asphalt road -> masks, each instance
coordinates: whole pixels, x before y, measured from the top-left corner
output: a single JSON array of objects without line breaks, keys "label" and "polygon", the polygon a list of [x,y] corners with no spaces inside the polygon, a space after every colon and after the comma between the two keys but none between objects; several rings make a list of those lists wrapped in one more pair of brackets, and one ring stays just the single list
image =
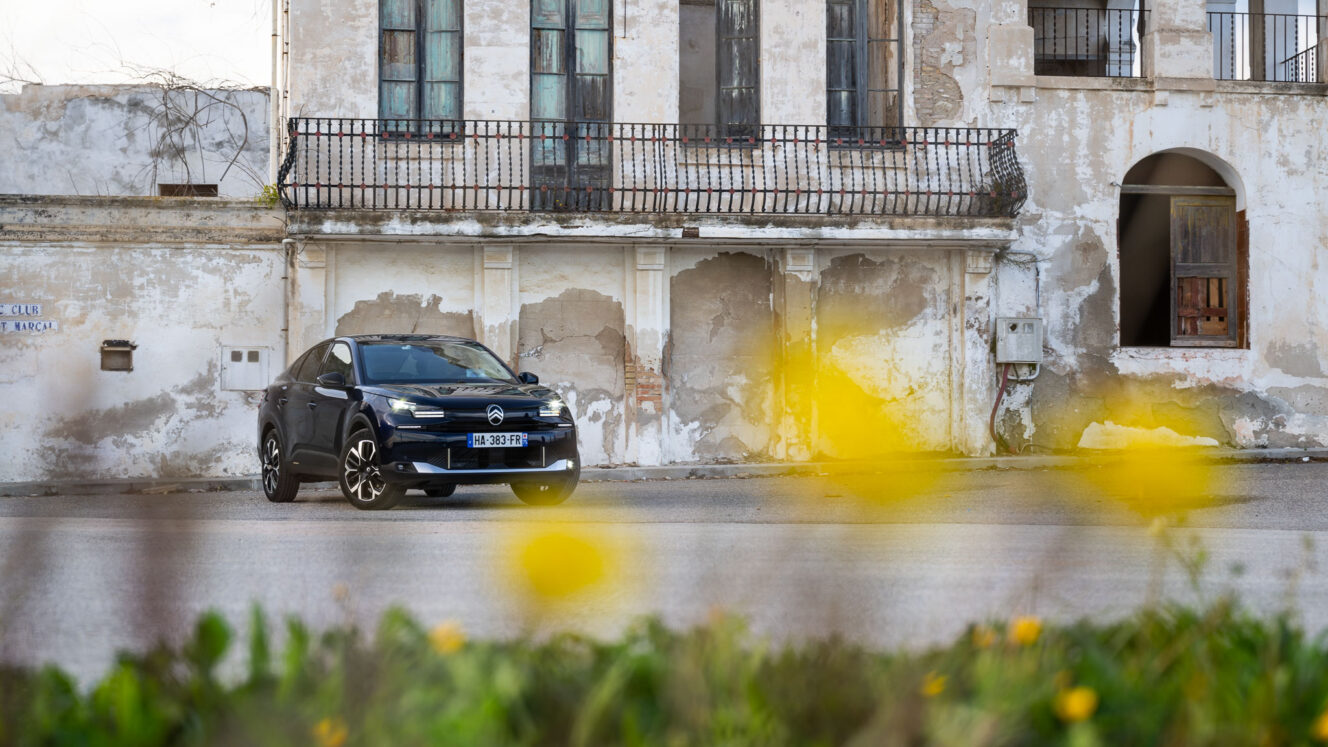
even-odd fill
[{"label": "asphalt road", "polygon": [[[370,629],[386,607],[402,605],[427,624],[456,619],[474,636],[507,636],[570,628],[610,636],[640,615],[655,614],[676,627],[699,623],[719,610],[745,615],[756,632],[781,639],[841,633],[872,644],[916,646],[949,641],[971,622],[1031,613],[1058,620],[1117,617],[1160,598],[1191,603],[1231,591],[1259,612],[1293,609],[1311,629],[1328,628],[1328,561],[1327,463],[1230,465],[1214,468],[1211,494],[1178,507],[1165,531],[1157,532],[1152,511],[1096,489],[1079,473],[1065,470],[952,472],[939,476],[920,497],[887,497],[917,486],[906,477],[801,477],[584,484],[563,507],[533,508],[519,504],[505,487],[464,488],[449,499],[414,498],[388,513],[353,510],[329,485],[305,487],[295,504],[273,505],[254,492],[0,498],[0,659],[22,663],[56,662],[86,680],[104,673],[118,648],[140,649],[160,638],[177,641],[200,611],[212,608],[241,624],[256,602],[274,619],[296,614],[317,628],[352,622]],[[510,568],[531,535],[549,531],[570,532],[600,549],[609,567],[603,584],[553,607],[533,605]],[[1207,556],[1200,571],[1188,575],[1180,560]]]}]

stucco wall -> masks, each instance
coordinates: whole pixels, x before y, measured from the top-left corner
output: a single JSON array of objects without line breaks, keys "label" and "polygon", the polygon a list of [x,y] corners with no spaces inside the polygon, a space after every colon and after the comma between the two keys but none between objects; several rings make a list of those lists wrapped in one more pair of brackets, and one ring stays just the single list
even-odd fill
[{"label": "stucco wall", "polygon": [[25,85],[20,93],[0,95],[0,138],[7,150],[0,169],[0,194],[123,196],[158,194],[157,184],[216,184],[221,197],[254,198],[268,181],[269,112],[267,90],[208,90],[170,89],[154,86],[68,85]]},{"label": "stucco wall", "polygon": [[[280,222],[274,212],[236,203],[202,204],[181,199],[177,226],[169,226],[151,201],[120,201],[100,206],[99,213],[131,214],[138,226],[98,241],[82,226],[58,226],[64,205],[45,202],[35,226],[31,213],[0,201],[0,305],[23,304],[40,314],[5,315],[5,322],[54,322],[56,327],[37,332],[5,330],[0,345],[0,425],[0,482],[251,475],[256,471],[254,418],[260,392],[222,390],[223,346],[263,351],[273,375],[285,365],[282,351],[284,255],[280,247]],[[101,371],[102,341],[121,339],[136,343],[132,371]],[[215,235],[200,235],[196,226],[209,221],[233,237],[255,231],[255,241],[217,242]],[[9,234],[25,227],[46,237],[17,241]]]}]

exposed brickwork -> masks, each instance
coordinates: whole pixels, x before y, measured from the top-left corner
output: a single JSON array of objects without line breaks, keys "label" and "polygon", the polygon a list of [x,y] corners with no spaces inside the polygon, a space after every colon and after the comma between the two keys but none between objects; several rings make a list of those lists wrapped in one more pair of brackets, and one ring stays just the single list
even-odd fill
[{"label": "exposed brickwork", "polygon": [[[929,126],[954,123],[963,111],[963,93],[953,74],[957,64],[973,56],[975,14],[970,10],[949,9],[939,10],[932,0],[915,0],[911,29],[914,65],[912,97],[918,126]],[[962,54],[955,55],[955,48],[962,49]]]}]

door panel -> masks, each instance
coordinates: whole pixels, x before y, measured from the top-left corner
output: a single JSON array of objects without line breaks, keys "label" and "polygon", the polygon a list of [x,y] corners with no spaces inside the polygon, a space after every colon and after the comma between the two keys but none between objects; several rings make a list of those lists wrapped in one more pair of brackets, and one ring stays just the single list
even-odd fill
[{"label": "door panel", "polygon": [[[314,386],[310,396],[312,419],[312,439],[310,460],[321,469],[335,472],[339,448],[338,437],[342,423],[351,402],[348,390],[334,389]],[[350,348],[346,343],[339,342],[333,345],[325,360],[320,373],[341,373],[349,385],[355,383]]]},{"label": "door panel", "polygon": [[1171,198],[1170,227],[1170,251],[1172,263],[1172,345],[1235,346],[1239,322],[1234,293],[1237,276],[1236,259],[1237,249],[1234,199],[1229,197],[1177,196]]}]

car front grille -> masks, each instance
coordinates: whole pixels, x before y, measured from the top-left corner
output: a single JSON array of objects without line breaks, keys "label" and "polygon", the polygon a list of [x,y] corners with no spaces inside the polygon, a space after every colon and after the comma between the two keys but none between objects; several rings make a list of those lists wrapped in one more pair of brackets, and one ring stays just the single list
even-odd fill
[{"label": "car front grille", "polygon": [[529,469],[544,467],[544,449],[541,445],[522,448],[488,448],[484,449],[452,448],[427,460],[430,465],[443,469],[458,470],[493,469]]}]

